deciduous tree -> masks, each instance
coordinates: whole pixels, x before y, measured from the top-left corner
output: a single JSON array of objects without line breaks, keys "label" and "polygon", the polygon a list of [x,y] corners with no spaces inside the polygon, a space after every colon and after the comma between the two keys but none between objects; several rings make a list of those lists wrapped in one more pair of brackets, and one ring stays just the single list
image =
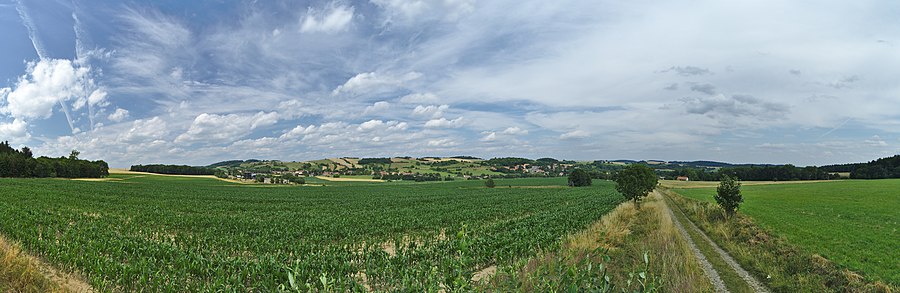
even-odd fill
[{"label": "deciduous tree", "polygon": [[639,201],[654,190],[658,183],[658,178],[652,169],[644,165],[638,164],[632,164],[617,173],[615,177],[616,186],[616,190],[621,193],[624,197],[633,201],[636,208],[640,208]]}]

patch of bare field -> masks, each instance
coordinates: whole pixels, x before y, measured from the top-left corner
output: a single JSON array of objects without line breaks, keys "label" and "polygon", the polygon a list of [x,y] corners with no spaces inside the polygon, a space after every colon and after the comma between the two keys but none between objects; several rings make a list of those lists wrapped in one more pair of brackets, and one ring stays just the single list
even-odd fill
[{"label": "patch of bare field", "polygon": [[384,180],[376,179],[353,178],[337,178],[322,176],[318,176],[314,177],[323,180],[337,182],[385,182]]},{"label": "patch of bare field", "polygon": [[495,275],[497,271],[497,266],[495,265],[491,265],[476,272],[471,279],[474,282],[480,282],[488,279]]},{"label": "patch of bare field", "polygon": [[352,168],[355,167],[351,164],[350,164],[343,159],[339,158],[329,158],[327,159],[333,163],[340,165],[346,168]]},{"label": "patch of bare field", "polygon": [[[193,178],[197,178],[214,179],[226,182],[241,184],[257,184],[256,182],[243,180],[220,178],[213,175],[187,175],[165,174],[161,174],[145,172],[140,172],[132,171],[124,169],[110,168],[109,171],[110,174],[137,175],[144,175],[142,176],[137,176],[132,178],[138,178],[146,176],[161,176],[172,177]],[[121,181],[126,179],[114,178],[86,178],[84,179],[74,179],[72,180],[93,181]],[[104,180],[97,180],[102,179]]]},{"label": "patch of bare field", "polygon": [[[380,249],[391,257],[396,257],[401,247],[407,247],[413,244],[419,246],[423,245],[427,242],[435,242],[447,240],[446,229],[442,228],[436,235],[430,236],[417,236],[405,234],[398,238],[385,241],[377,244]],[[368,244],[366,243],[361,243],[356,250],[357,253],[364,253]]]},{"label": "patch of bare field", "polygon": [[125,179],[117,178],[73,178],[75,179],[70,179],[73,180],[78,181],[95,182],[114,181],[122,181]]},{"label": "patch of bare field", "polygon": [[110,174],[120,174],[143,175],[148,175],[159,176],[174,177],[197,178],[206,178],[221,179],[212,175],[188,175],[166,174],[159,174],[155,173],[143,172],[132,171],[124,169],[110,168],[109,171]]}]

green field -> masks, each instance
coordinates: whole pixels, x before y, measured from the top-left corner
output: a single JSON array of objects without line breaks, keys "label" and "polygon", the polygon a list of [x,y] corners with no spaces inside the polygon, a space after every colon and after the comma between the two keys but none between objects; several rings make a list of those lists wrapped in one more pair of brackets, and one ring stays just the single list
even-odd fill
[{"label": "green field", "polygon": [[[900,201],[900,180],[889,180],[853,181],[846,180],[833,182],[743,186],[744,202],[739,211],[752,217],[757,224],[769,229],[811,253],[816,253],[865,276],[896,285],[900,283]],[[693,198],[713,202],[714,188],[696,188],[692,189],[674,189],[677,193]]]},{"label": "green field", "polygon": [[502,267],[557,246],[562,236],[583,229],[623,201],[609,182],[597,181],[592,188],[564,188],[565,179],[497,180],[498,189],[483,188],[483,180],[428,183],[334,184],[329,186],[273,186],[232,184],[220,180],[154,176],[112,175],[115,181],[91,182],[54,179],[0,179],[0,233],[63,270],[80,272],[99,291],[275,291],[282,285],[291,288],[288,275],[294,276],[296,288],[344,291],[379,290],[432,291],[467,288],[474,273],[492,264]]}]

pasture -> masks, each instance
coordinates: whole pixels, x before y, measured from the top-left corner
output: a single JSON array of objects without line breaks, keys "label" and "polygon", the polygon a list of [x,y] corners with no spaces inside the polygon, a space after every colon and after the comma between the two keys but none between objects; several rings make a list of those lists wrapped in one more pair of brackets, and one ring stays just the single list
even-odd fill
[{"label": "pasture", "polygon": [[482,180],[429,183],[364,183],[328,182],[327,186],[283,186],[241,185],[213,179],[146,175],[112,174],[114,180],[97,182],[53,179],[0,179],[0,233],[58,268],[82,274],[99,291],[274,291],[282,289],[341,291],[388,290],[432,291],[470,288],[476,284],[471,277],[488,268],[508,266],[543,251],[557,248],[564,235],[586,228],[623,201],[610,182],[597,181],[592,188],[565,188],[566,179],[497,180],[498,189],[484,188]]},{"label": "pasture", "polygon": [[[753,218],[755,223],[770,230],[810,253],[819,254],[842,266],[863,274],[866,278],[883,281],[895,285],[900,284],[900,211],[900,180],[844,180],[801,184],[748,185],[743,187],[744,202],[739,211]],[[714,202],[715,188],[683,188],[673,190],[681,195],[700,200]]]}]

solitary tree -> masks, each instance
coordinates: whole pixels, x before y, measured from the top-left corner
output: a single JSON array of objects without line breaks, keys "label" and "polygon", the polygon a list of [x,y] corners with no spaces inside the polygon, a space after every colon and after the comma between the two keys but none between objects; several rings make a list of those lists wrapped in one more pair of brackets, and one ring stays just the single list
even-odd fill
[{"label": "solitary tree", "polygon": [[569,185],[575,187],[591,186],[592,182],[590,174],[586,171],[582,169],[576,169],[568,176]]},{"label": "solitary tree", "polygon": [[740,189],[741,183],[734,178],[724,174],[717,189],[717,193],[714,197],[716,201],[725,211],[729,217],[733,215],[743,201]]},{"label": "solitary tree", "polygon": [[492,179],[487,179],[485,182],[485,186],[488,188],[494,188],[496,186],[494,180]]},{"label": "solitary tree", "polygon": [[640,209],[639,201],[644,197],[654,190],[658,183],[658,178],[652,169],[644,165],[638,164],[633,164],[618,172],[615,178],[616,185],[616,190],[622,194],[627,199],[633,200],[636,208]]},{"label": "solitary tree", "polygon": [[27,146],[23,146],[25,147],[22,147],[21,152],[26,158],[33,158],[33,154],[31,150]]},{"label": "solitary tree", "polygon": [[80,155],[80,152],[76,150],[72,150],[72,151],[69,156],[69,159],[72,160],[77,160],[79,155]]}]

